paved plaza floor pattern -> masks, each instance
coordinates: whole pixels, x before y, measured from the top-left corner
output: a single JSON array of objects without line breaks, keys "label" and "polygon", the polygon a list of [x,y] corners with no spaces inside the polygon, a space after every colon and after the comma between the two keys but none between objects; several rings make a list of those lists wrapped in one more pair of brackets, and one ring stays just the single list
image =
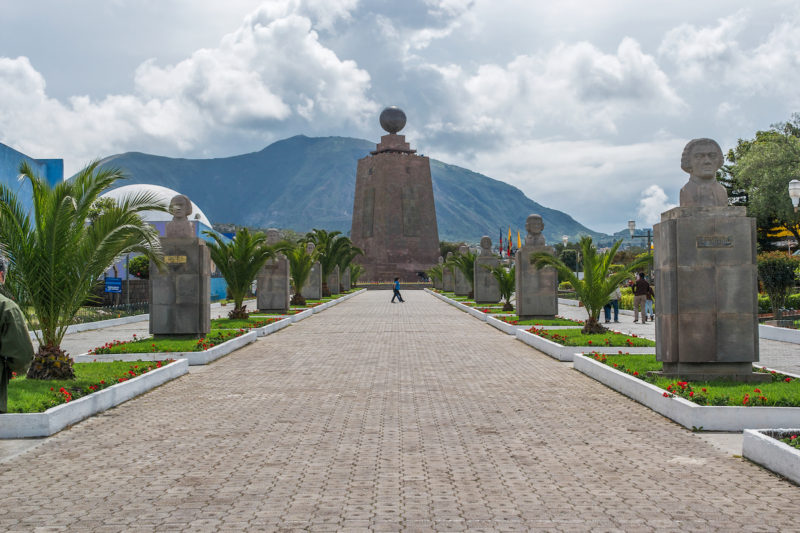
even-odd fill
[{"label": "paved plaza floor pattern", "polygon": [[0,530],[199,531],[213,530],[414,531],[609,531],[690,530],[761,531],[796,530],[800,503],[800,488],[747,461],[719,451],[689,431],[421,291],[405,291],[406,304],[389,304],[389,291],[370,291],[268,337],[216,362],[58,434],[11,461],[0,463]]}]

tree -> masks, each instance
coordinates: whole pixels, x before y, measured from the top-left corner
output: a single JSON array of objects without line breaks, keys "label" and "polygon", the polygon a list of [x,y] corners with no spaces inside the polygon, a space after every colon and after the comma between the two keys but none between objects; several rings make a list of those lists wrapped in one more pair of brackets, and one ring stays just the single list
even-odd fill
[{"label": "tree", "polygon": [[341,235],[341,232],[335,231],[329,232],[325,230],[314,229],[306,235],[306,241],[314,243],[317,255],[317,259],[320,263],[322,274],[322,297],[331,296],[331,291],[327,281],[328,277],[333,273],[336,267],[342,264],[350,262],[356,256],[363,253],[360,249],[354,246],[349,238]]},{"label": "tree", "polygon": [[451,256],[449,260],[445,262],[445,266],[449,266],[452,268],[456,268],[460,270],[469,284],[470,288],[468,298],[474,298],[474,266],[476,257],[478,255],[468,250],[465,254],[458,253]]},{"label": "tree", "polygon": [[800,177],[800,114],[794,114],[788,122],[772,125],[770,130],[757,132],[753,140],[739,140],[737,147],[728,153],[728,159],[732,164],[724,168],[723,179],[729,179],[737,193],[746,202],[748,214],[756,218],[759,231],[759,243],[767,241],[766,232],[778,226],[784,226],[800,243],[800,217],[794,211],[787,191],[789,182]]},{"label": "tree", "polygon": [[290,264],[290,275],[294,291],[291,301],[292,305],[304,306],[306,302],[301,293],[302,288],[306,283],[309,277],[314,264],[317,260],[317,250],[308,253],[305,242],[299,242],[292,248],[285,252]]},{"label": "tree", "polygon": [[633,273],[651,263],[652,257],[648,255],[641,256],[631,262],[616,273],[611,272],[612,261],[619,247],[623,241],[619,240],[608,250],[598,254],[591,237],[583,236],[579,243],[581,251],[584,277],[580,280],[571,269],[559,259],[545,252],[539,252],[532,254],[530,260],[538,268],[551,266],[557,269],[572,285],[578,298],[586,308],[589,317],[582,330],[583,333],[601,333],[607,331],[598,320],[603,307],[609,300],[610,296],[619,285]]},{"label": "tree", "polygon": [[139,279],[149,279],[149,273],[150,259],[146,256],[140,255],[130,259],[128,267],[129,267],[129,272]]},{"label": "tree", "polygon": [[510,302],[511,297],[515,289],[515,267],[513,264],[508,270],[504,265],[499,265],[491,267],[487,265],[483,265],[483,267],[490,271],[494,278],[498,281],[501,298],[505,300],[503,311],[513,311],[514,307]]},{"label": "tree", "polygon": [[458,253],[458,248],[459,250],[460,243],[451,242],[445,241],[440,241],[440,257],[446,258],[448,252],[452,252],[454,255]]},{"label": "tree", "polygon": [[140,217],[139,212],[150,210],[166,211],[166,207],[151,193],[137,193],[110,203],[104,201],[102,209],[94,213],[93,208],[102,193],[124,177],[119,169],[99,168],[99,162],[91,163],[70,180],[51,186],[46,180],[35,174],[29,165],[23,161],[19,173],[32,184],[32,213],[26,212],[15,193],[5,185],[0,184],[0,240],[4,245],[10,265],[7,290],[20,306],[28,321],[37,321],[40,329],[35,333],[39,346],[27,375],[31,379],[74,379],[73,361],[60,346],[67,329],[83,303],[92,298],[92,290],[105,271],[125,254],[138,251],[164,267],[158,231]]},{"label": "tree", "polygon": [[440,263],[432,267],[428,270],[426,272],[431,279],[441,281],[443,278],[443,267]]},{"label": "tree", "polygon": [[[351,268],[351,285],[353,282],[353,269],[354,265],[353,262],[356,257],[360,255],[364,255],[364,252],[358,247],[356,247],[348,237],[342,237],[343,241],[347,246],[345,250],[341,253],[338,265],[341,273],[343,273],[347,268]],[[342,290],[341,284],[339,289]]]},{"label": "tree", "polygon": [[351,284],[354,288],[356,286],[359,278],[364,272],[364,267],[359,264],[353,263],[351,266]]},{"label": "tree", "polygon": [[789,290],[793,287],[797,279],[798,261],[782,252],[760,253],[757,260],[758,275],[769,297],[775,319],[779,321],[782,317],[782,313]]},{"label": "tree", "polygon": [[234,302],[234,309],[228,313],[229,318],[236,319],[247,319],[249,315],[243,302],[260,270],[268,260],[273,259],[280,253],[288,249],[288,243],[282,242],[271,246],[266,243],[266,236],[262,233],[252,233],[246,228],[241,228],[230,242],[227,242],[215,232],[203,232],[213,240],[208,242],[211,258],[226,280],[229,293]]}]

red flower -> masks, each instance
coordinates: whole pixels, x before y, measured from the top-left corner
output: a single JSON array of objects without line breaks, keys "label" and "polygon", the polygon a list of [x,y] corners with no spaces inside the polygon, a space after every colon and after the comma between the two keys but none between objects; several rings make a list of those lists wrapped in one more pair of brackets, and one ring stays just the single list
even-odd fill
[{"label": "red flower", "polygon": [[759,393],[763,392],[759,389],[757,388],[753,390],[755,391],[753,392]]},{"label": "red flower", "polygon": [[691,396],[689,397],[693,397],[694,393],[693,391],[690,391],[689,395]]},{"label": "red flower", "polygon": [[670,394],[668,392],[664,392],[663,395],[663,397],[670,397]]},{"label": "red flower", "polygon": [[786,377],[784,381],[788,383],[792,381],[790,377]]}]

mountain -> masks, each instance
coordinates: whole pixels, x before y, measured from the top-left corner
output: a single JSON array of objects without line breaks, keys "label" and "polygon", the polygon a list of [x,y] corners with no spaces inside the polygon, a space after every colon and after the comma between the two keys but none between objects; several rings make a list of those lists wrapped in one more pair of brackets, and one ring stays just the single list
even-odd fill
[{"label": "mountain", "polygon": [[[217,159],[190,159],[170,158],[133,152],[111,156],[101,161],[104,166],[121,168],[131,177],[119,185],[145,183],[166,186],[189,196],[214,223],[232,223],[254,227],[279,227],[304,232],[317,228],[350,232],[357,162],[375,148],[375,143],[359,139],[340,137],[313,138],[296,136],[272,144],[258,152]],[[528,198],[516,187],[466,169],[431,159],[431,170],[440,240],[477,242],[482,235],[489,235],[496,244],[501,229],[505,237],[510,225],[515,235],[518,228],[524,236],[524,221],[529,214],[538,213],[544,218],[547,243],[559,243],[563,234],[573,239],[582,233],[598,237],[603,235],[585,227],[563,212],[547,208]]]}]

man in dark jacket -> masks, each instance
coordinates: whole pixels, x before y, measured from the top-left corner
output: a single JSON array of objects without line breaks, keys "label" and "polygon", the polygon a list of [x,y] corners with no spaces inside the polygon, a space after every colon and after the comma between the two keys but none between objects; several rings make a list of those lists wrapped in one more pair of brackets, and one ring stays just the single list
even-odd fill
[{"label": "man in dark jacket", "polygon": [[[33,357],[33,348],[23,315],[16,303],[0,294],[0,413],[7,413],[7,399],[8,383],[12,376],[12,372],[21,373],[27,370]],[[0,256],[0,286],[5,282],[6,266],[5,261]]]},{"label": "man in dark jacket", "polygon": [[634,322],[638,322],[638,316],[640,309],[642,316],[642,323],[646,323],[647,319],[646,308],[645,310],[647,296],[650,292],[650,285],[646,280],[643,272],[640,272],[636,281],[633,286],[633,290],[634,300],[633,304],[634,310]]}]

